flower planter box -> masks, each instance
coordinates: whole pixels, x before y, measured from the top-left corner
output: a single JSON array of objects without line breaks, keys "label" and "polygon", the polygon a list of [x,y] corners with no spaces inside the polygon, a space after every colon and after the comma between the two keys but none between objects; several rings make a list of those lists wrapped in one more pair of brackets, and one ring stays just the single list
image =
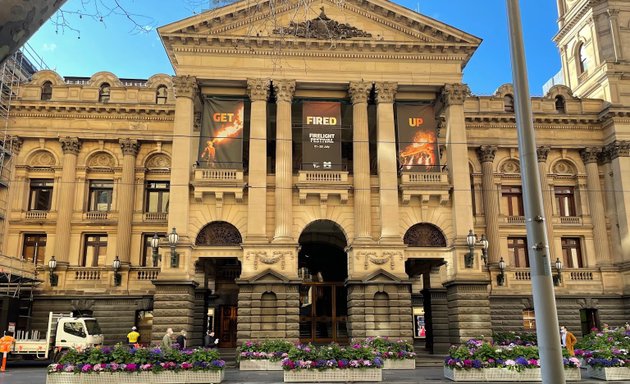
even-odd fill
[{"label": "flower planter box", "polygon": [[218,370],[216,371],[196,371],[162,372],[158,373],[148,372],[141,372],[137,373],[133,372],[116,372],[112,373],[108,372],[83,374],[65,373],[52,373],[47,375],[46,384],[109,384],[113,383],[122,384],[157,384],[166,383],[170,384],[187,383],[219,383],[223,381],[224,377],[224,370]]},{"label": "flower planter box", "polygon": [[350,368],[346,369],[334,369],[318,370],[314,369],[310,370],[284,370],[284,382],[352,382],[357,381],[378,382],[382,381],[382,369],[378,368],[359,368],[355,369]]},{"label": "flower planter box", "polygon": [[240,360],[239,365],[239,370],[246,371],[256,370],[271,371],[278,371],[282,370],[282,360],[275,361],[271,361],[267,359],[247,359],[245,360]]},{"label": "flower planter box", "polygon": [[614,380],[625,381],[630,380],[630,367],[594,367],[588,366],[587,370],[587,374],[590,378],[594,378],[602,380],[610,381]]},{"label": "flower planter box", "polygon": [[[511,381],[542,381],[541,372],[541,368],[531,368],[520,371],[511,370],[506,368],[462,369],[454,369],[444,367],[444,377],[453,381],[472,382],[481,382],[488,381],[492,382]],[[568,381],[581,381],[581,373],[579,368],[565,368],[565,379]]]},{"label": "flower planter box", "polygon": [[416,359],[383,359],[383,370],[412,370],[416,368]]}]

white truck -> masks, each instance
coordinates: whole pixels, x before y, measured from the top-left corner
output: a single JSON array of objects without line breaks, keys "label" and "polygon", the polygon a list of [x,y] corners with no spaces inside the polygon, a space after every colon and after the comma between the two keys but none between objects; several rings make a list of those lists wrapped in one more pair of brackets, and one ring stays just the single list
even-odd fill
[{"label": "white truck", "polygon": [[47,359],[56,355],[67,348],[83,349],[96,346],[103,344],[103,335],[96,319],[89,317],[73,317],[72,314],[58,314],[50,312],[45,338],[40,338],[40,331],[27,332],[17,330],[15,337],[16,340],[11,352],[12,355],[18,355],[40,359]]}]

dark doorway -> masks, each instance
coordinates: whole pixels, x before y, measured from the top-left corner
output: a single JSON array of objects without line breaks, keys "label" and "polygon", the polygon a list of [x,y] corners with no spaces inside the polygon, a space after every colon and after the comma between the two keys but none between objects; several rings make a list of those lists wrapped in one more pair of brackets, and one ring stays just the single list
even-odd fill
[{"label": "dark doorway", "polygon": [[347,342],[348,338],[347,323],[347,290],[344,283],[347,278],[347,256],[345,250],[347,244],[345,236],[341,229],[336,223],[326,220],[318,220],[307,226],[300,237],[299,241],[301,248],[298,259],[299,272],[303,282],[300,288],[300,341],[318,343],[341,342]]},{"label": "dark doorway", "polygon": [[203,335],[208,330],[213,330],[219,339],[219,347],[226,348],[236,347],[237,337],[238,288],[235,281],[240,276],[241,270],[240,262],[235,258],[209,258],[200,262],[199,267],[204,269],[205,277],[204,292],[205,310],[203,316]]},{"label": "dark doorway", "polygon": [[590,333],[595,328],[600,329],[599,323],[598,310],[591,308],[580,309],[581,329],[582,335],[586,335]]},{"label": "dark doorway", "polygon": [[220,321],[219,332],[219,347],[224,348],[236,347],[237,320],[237,306],[229,306],[225,305],[219,307],[219,317]]}]

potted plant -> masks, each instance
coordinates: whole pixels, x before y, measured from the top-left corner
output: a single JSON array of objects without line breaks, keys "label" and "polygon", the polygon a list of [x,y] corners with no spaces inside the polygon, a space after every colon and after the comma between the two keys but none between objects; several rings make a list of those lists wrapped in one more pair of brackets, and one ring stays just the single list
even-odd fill
[{"label": "potted plant", "polygon": [[237,359],[240,370],[282,370],[281,360],[287,357],[289,350],[293,347],[293,343],[285,340],[266,340],[262,341],[244,341],[241,346],[237,348]]},{"label": "potted plant", "polygon": [[288,357],[282,360],[282,366],[284,370],[284,382],[315,382],[382,381],[382,359],[378,357],[373,349],[358,343],[348,347],[342,347],[337,344],[333,344],[316,347],[310,344],[300,344],[293,347],[288,353]]},{"label": "potted plant", "polygon": [[208,349],[190,349],[182,351],[171,349],[164,351],[157,348],[130,348],[120,345],[113,347],[92,348],[83,351],[71,349],[60,359],[58,364],[52,364],[48,367],[47,384],[60,384],[83,383],[89,380],[90,383],[121,383],[128,382],[132,376],[132,382],[155,383],[218,383],[223,380],[225,362],[221,360],[217,351]]},{"label": "potted plant", "polygon": [[595,330],[581,340],[576,345],[576,355],[583,359],[587,367],[587,375],[593,378],[604,380],[630,380],[630,333],[623,328],[606,332]]},{"label": "potted plant", "polygon": [[368,338],[359,342],[362,344],[372,349],[376,352],[376,356],[381,358],[383,361],[383,369],[415,369],[416,363],[416,354],[413,350],[413,345],[405,340],[399,339],[395,340],[384,337],[375,337],[373,338]]}]

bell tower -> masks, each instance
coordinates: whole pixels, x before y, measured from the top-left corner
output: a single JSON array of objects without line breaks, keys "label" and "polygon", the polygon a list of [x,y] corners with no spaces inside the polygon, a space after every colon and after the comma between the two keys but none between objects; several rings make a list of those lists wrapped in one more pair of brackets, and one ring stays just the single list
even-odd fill
[{"label": "bell tower", "polygon": [[625,0],[557,0],[559,16],[558,22],[559,31],[554,38],[561,54],[562,70],[565,84],[573,90],[576,96],[586,98],[602,98],[614,104],[630,105],[630,3]]}]

